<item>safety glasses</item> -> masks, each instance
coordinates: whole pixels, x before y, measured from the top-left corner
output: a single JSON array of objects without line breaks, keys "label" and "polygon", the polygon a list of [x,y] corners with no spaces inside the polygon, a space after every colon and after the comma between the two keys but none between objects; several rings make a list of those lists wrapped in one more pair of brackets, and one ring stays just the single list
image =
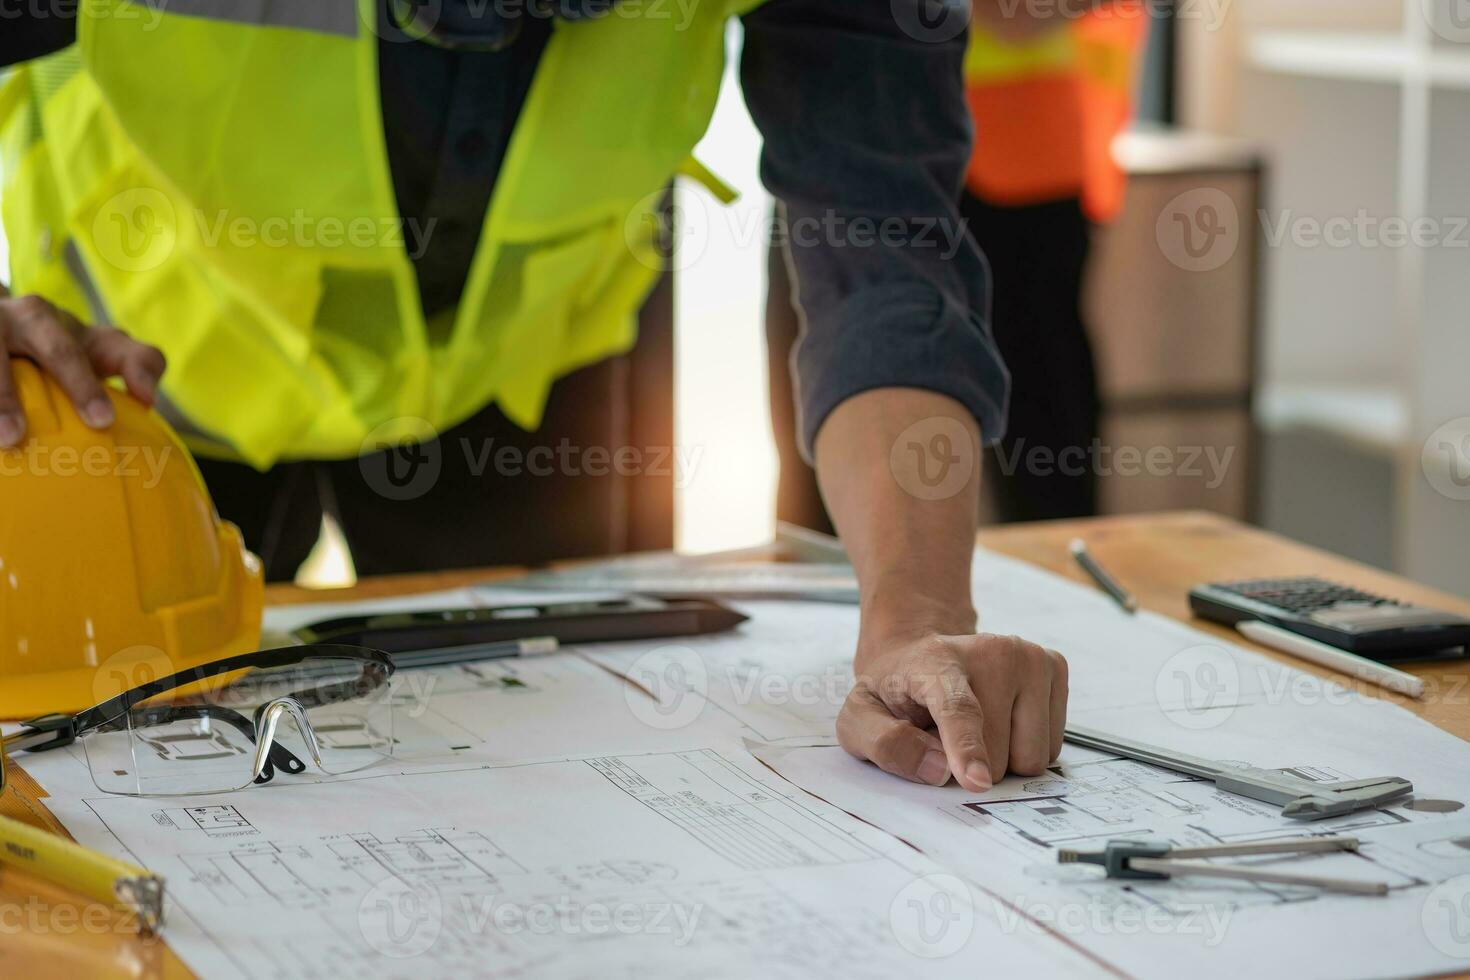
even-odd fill
[{"label": "safety glasses", "polygon": [[278,769],[292,775],[305,772],[308,758],[324,773],[340,775],[359,771],[393,755],[394,746],[394,709],[390,689],[394,666],[388,654],[364,648],[338,645],[311,645],[237,656],[187,670],[135,688],[76,715],[51,715],[34,719],[3,741],[7,750],[47,751],[80,742],[95,786],[105,793],[134,796],[185,796],[234,791],[271,780]]}]

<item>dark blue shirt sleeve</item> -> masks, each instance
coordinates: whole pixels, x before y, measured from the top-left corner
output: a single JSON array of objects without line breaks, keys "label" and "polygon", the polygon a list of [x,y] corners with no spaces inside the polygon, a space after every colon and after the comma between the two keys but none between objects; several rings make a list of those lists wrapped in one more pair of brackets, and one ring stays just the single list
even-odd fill
[{"label": "dark blue shirt sleeve", "polygon": [[798,393],[799,440],[807,459],[825,418],[847,398],[880,387],[922,388],[953,397],[974,413],[987,445],[996,442],[1005,430],[1010,381],[989,329],[989,269],[960,217],[958,203],[972,144],[972,126],[964,95],[965,32],[912,30],[921,16],[905,17],[903,5],[922,6],[926,0],[770,0],[744,18],[745,43],[740,72],[747,104],[765,139],[761,178],[781,204],[776,231],[785,241],[803,327],[791,363]]},{"label": "dark blue shirt sleeve", "polygon": [[10,4],[0,0],[0,69],[58,51],[74,43],[76,34],[75,9],[64,4],[42,5],[31,3]]}]

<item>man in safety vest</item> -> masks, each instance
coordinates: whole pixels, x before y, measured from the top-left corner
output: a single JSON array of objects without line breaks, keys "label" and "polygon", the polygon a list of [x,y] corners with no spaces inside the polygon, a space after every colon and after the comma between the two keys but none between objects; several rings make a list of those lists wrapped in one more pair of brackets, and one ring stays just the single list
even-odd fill
[{"label": "man in safety vest", "polygon": [[[346,521],[353,549],[404,529],[402,566],[505,561],[504,537],[556,530],[583,517],[565,498],[500,497],[472,479],[388,506],[351,469],[362,452],[460,430],[487,441],[540,426],[578,371],[631,348],[635,313],[659,272],[653,211],[675,173],[705,174],[690,156],[710,120],[723,72],[728,21],[742,18],[744,95],[766,139],[763,179],[787,209],[806,331],[794,361],[801,398],[801,433],[863,587],[857,682],[837,724],[845,748],[906,779],[984,790],[1008,771],[1037,774],[1060,750],[1067,698],[1065,660],[1022,639],[978,634],[969,578],[982,444],[1004,431],[1008,380],[983,318],[987,284],[982,255],[964,235],[955,206],[971,146],[961,73],[966,37],[935,18],[933,0],[691,0],[551,0],[530,4],[366,0],[82,0],[73,15],[34,11],[5,21],[0,64],[17,65],[0,89],[0,203],[11,251],[10,298],[0,300],[0,359],[28,357],[57,378],[88,425],[106,427],[113,413],[97,378],[118,375],[137,398],[156,403],[190,439],[224,517],[240,520],[251,546],[269,552],[292,525],[302,483],[343,511],[376,497],[375,523]],[[19,445],[26,431],[7,365],[0,362],[0,445]]]},{"label": "man in safety vest", "polygon": [[1014,391],[1007,432],[995,449],[990,484],[999,519],[1013,521],[1089,516],[1097,511],[1097,474],[1087,462],[1099,429],[1099,398],[1092,351],[1081,309],[1084,272],[1089,250],[1090,224],[1110,221],[1121,211],[1126,181],[1112,154],[1112,142],[1131,117],[1139,51],[1146,36],[1149,5],[1139,0],[1061,2],[1048,20],[1008,17],[998,0],[978,0],[965,66],[968,101],[978,134],[961,209],[991,267],[994,290],[991,321],[993,335],[1012,374]]}]

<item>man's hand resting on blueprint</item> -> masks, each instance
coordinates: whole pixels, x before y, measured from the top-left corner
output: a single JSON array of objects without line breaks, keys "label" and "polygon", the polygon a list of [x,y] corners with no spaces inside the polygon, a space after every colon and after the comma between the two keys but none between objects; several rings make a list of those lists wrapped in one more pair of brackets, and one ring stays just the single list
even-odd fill
[{"label": "man's hand resting on blueprint", "polygon": [[980,472],[980,434],[973,416],[959,403],[941,394],[917,389],[889,388],[868,391],[841,403],[822,424],[814,449],[822,492],[857,572],[862,594],[862,628],[854,666],[857,681],[839,716],[836,733],[845,750],[897,776],[940,786],[952,777],[969,790],[983,791],[1009,773],[1030,775],[1042,772],[1061,750],[1068,695],[1066,662],[1061,655],[1019,638],[976,634],[976,614],[970,591]]},{"label": "man's hand resting on blueprint", "polygon": [[942,785],[953,775],[965,788],[982,792],[1008,773],[1038,775],[1060,752],[1068,698],[1066,660],[1059,654],[1013,636],[928,634],[909,638],[891,636],[873,640],[871,654],[860,649],[856,666],[857,682],[838,719],[838,739],[849,753],[870,760],[889,773],[920,782]]}]

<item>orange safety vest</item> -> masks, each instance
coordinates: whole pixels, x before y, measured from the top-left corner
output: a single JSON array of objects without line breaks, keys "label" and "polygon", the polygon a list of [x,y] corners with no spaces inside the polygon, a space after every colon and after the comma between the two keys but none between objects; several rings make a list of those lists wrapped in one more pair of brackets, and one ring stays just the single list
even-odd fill
[{"label": "orange safety vest", "polygon": [[1089,219],[1107,222],[1121,211],[1127,179],[1111,153],[1112,141],[1131,119],[1138,58],[1147,30],[1148,9],[1138,0],[1118,0],[1109,6],[1084,14],[1067,27],[1030,41],[1015,43],[999,40],[976,17],[966,58],[967,100],[976,126],[976,147],[966,176],[971,193],[992,204],[1015,207],[1079,195]]}]

